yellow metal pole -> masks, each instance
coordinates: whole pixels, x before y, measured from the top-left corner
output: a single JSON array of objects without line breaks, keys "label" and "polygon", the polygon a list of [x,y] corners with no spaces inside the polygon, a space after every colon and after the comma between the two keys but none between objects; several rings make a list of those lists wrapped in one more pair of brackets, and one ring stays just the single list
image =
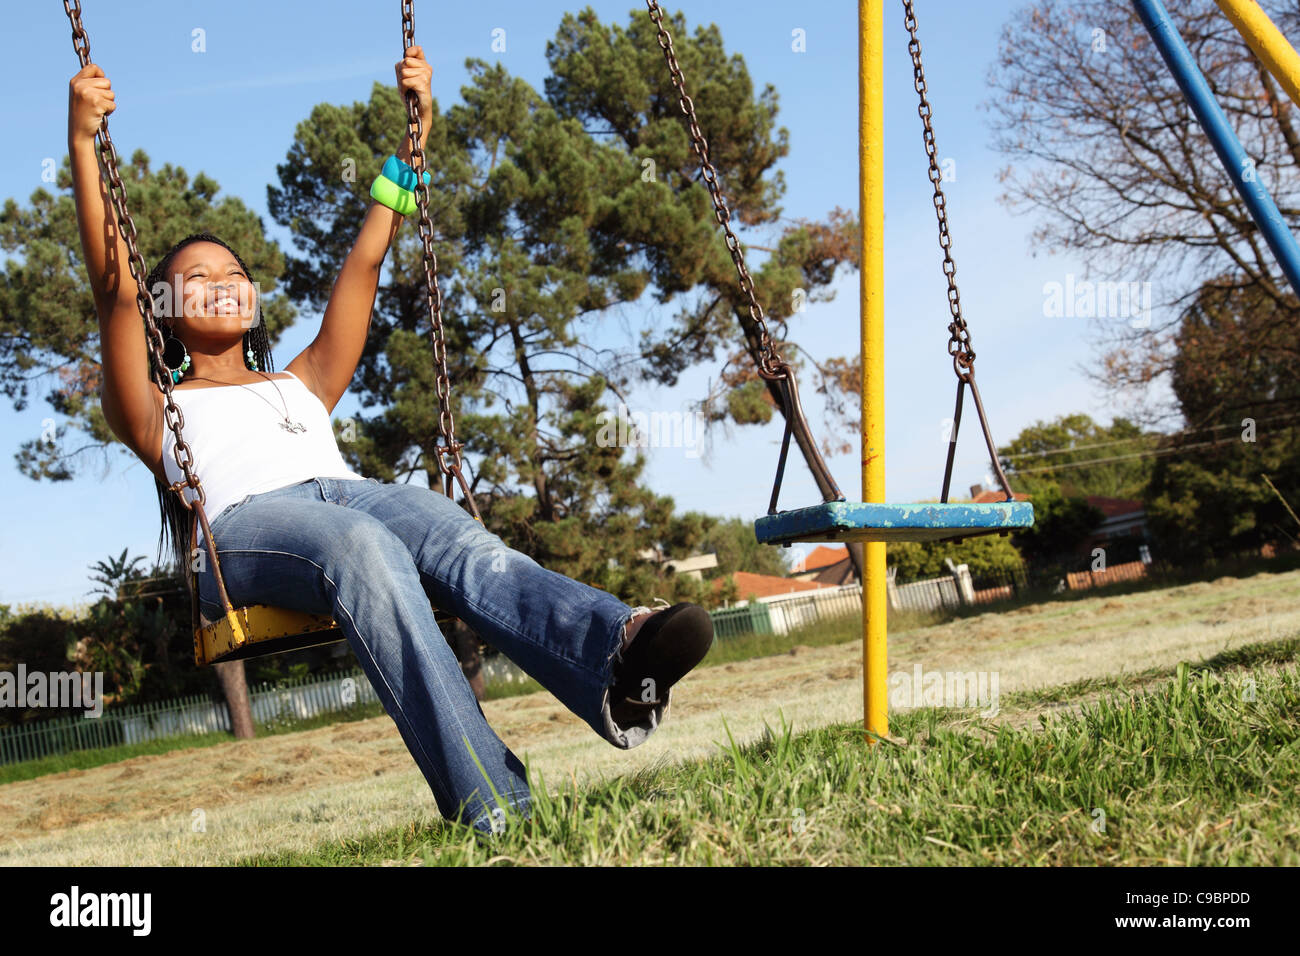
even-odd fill
[{"label": "yellow metal pole", "polygon": [[1300,106],[1300,56],[1277,28],[1255,0],[1216,0],[1220,8],[1241,34],[1255,54],[1287,92],[1293,102]]},{"label": "yellow metal pole", "polygon": [[[883,0],[859,0],[859,75],[861,268],[860,273],[861,316],[862,414],[861,456],[863,501],[885,501],[884,338],[884,266],[883,243],[884,220],[883,93]],[[882,736],[888,735],[885,543],[869,542],[864,545],[863,611],[864,717],[866,730]]]}]

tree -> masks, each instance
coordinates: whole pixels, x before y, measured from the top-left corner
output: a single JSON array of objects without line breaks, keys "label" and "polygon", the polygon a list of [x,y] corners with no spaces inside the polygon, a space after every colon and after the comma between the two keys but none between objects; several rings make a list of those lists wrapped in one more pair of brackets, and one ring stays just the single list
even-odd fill
[{"label": "tree", "polygon": [[1007,463],[1009,479],[1015,490],[1031,493],[1047,484],[1055,484],[1066,497],[1095,496],[1123,498],[1141,498],[1150,479],[1155,452],[1164,437],[1123,418],[1115,418],[1109,427],[1100,425],[1084,414],[1063,415],[1051,422],[1039,421],[1023,429],[1017,437],[999,449],[999,457]]},{"label": "tree", "polygon": [[1044,565],[1068,562],[1078,549],[1103,521],[1105,514],[1081,497],[1065,496],[1056,485],[1044,484],[1033,495],[1034,515],[1034,527],[1013,535],[1012,539],[1016,547],[1030,565]]},{"label": "tree", "polygon": [[[1295,460],[1300,301],[1283,280],[1253,221],[1129,4],[1118,0],[1047,1],[1020,12],[1004,30],[1000,59],[992,74],[999,146],[1010,158],[1005,199],[1012,207],[1042,214],[1034,237],[1037,248],[1072,250],[1121,290],[1160,288],[1170,318],[1153,321],[1151,292],[1141,292],[1146,310],[1101,316],[1104,344],[1096,375],[1111,390],[1168,385],[1173,402],[1148,402],[1150,421],[1175,418],[1179,426],[1152,448],[1146,503],[1150,528],[1165,555],[1195,561],[1230,550],[1292,540],[1283,499],[1300,494],[1300,467]],[[1195,0],[1170,10],[1181,33],[1251,159],[1246,173],[1265,183],[1292,230],[1300,217],[1300,131],[1293,105],[1214,3]],[[1264,8],[1286,34],[1300,30],[1300,7],[1265,1]],[[1277,494],[1263,481],[1271,475]]]},{"label": "tree", "polygon": [[1188,560],[1204,560],[1228,552],[1257,549],[1265,545],[1295,546],[1296,530],[1287,510],[1287,501],[1300,500],[1300,332],[1293,323],[1275,331],[1281,306],[1252,287],[1231,289],[1207,285],[1185,314],[1172,376],[1175,397],[1190,428],[1168,442],[1172,456],[1157,461],[1147,497],[1149,524],[1162,552]]},{"label": "tree", "polygon": [[[1106,291],[1129,295],[1128,308],[1092,310],[1105,348],[1095,374],[1110,388],[1146,387],[1169,378],[1178,348],[1182,310],[1200,294],[1207,275],[1230,288],[1248,288],[1274,305],[1273,321],[1259,326],[1261,349],[1287,339],[1286,323],[1294,324],[1298,301],[1286,287],[1258,231],[1172,77],[1128,3],[1121,0],[1047,0],[1020,11],[1003,30],[999,59],[990,76],[998,146],[1008,157],[1004,201],[1015,210],[1039,213],[1035,248],[1076,252],[1105,280],[1123,283]],[[1252,172],[1266,184],[1293,229],[1300,214],[1300,138],[1294,108],[1212,1],[1194,0],[1171,8],[1174,20],[1254,164]],[[1268,1],[1263,5],[1285,32],[1300,29],[1300,9]],[[1131,307],[1133,289],[1147,305],[1157,305],[1152,289],[1173,309],[1168,321],[1156,321],[1148,309]],[[1151,403],[1151,419],[1169,415],[1174,409]]]},{"label": "tree", "polygon": [[[19,665],[24,665],[29,673],[65,672],[75,644],[71,623],[62,616],[38,609],[28,609],[15,613],[6,613],[0,625],[0,671],[17,676]],[[15,706],[0,707],[0,725],[19,724],[28,716],[28,710],[20,710]]]},{"label": "tree", "polygon": [[1193,433],[1228,420],[1238,425],[1243,415],[1273,421],[1292,415],[1300,408],[1300,331],[1295,310],[1249,286],[1235,286],[1225,281],[1205,284],[1182,315],[1179,342],[1171,363],[1171,384],[1180,408]]},{"label": "tree", "polygon": [[1010,540],[999,535],[986,535],[966,539],[959,544],[949,541],[925,542],[892,542],[887,545],[887,563],[897,569],[897,578],[900,582],[933,577],[948,573],[947,560],[956,565],[967,564],[972,574],[1013,573],[1023,568],[1023,561],[1019,552]]},{"label": "tree", "polygon": [[[0,670],[14,672],[20,662],[31,672],[77,672],[103,675],[104,703],[133,704],[158,701],[212,690],[209,674],[197,670],[192,663],[192,636],[188,631],[189,605],[182,580],[155,565],[146,576],[138,566],[144,557],[129,558],[126,551],[90,566],[100,597],[81,614],[38,609],[0,616]],[[0,709],[0,719],[22,720],[27,715]]]},{"label": "tree", "polygon": [[699,548],[702,553],[716,553],[718,562],[717,568],[704,570],[702,574],[706,582],[728,576],[738,571],[786,577],[790,572],[783,558],[783,549],[759,543],[754,535],[752,523],[747,520],[733,517],[726,519],[711,519],[713,523],[703,535]]},{"label": "tree", "polygon": [[[546,81],[547,94],[558,110],[609,136],[688,205],[685,215],[671,211],[672,225],[657,215],[635,217],[621,232],[622,238],[644,246],[659,302],[698,289],[696,301],[682,305],[674,323],[660,335],[649,329],[642,335],[643,377],[670,385],[686,367],[722,353],[728,357],[716,388],[701,403],[709,420],[749,424],[769,421],[781,404],[778,386],[756,375],[760,337],[747,297],[737,286],[735,268],[717,236],[710,203],[681,114],[679,100],[649,18],[635,13],[627,29],[603,26],[590,9],[566,17],[547,53],[554,75]],[[774,204],[785,191],[782,173],[764,176],[788,150],[788,133],[782,128],[772,140],[778,97],[770,84],[754,104],[752,83],[739,55],[728,58],[716,24],[688,35],[683,16],[670,17],[677,59],[687,80],[701,129],[707,131],[709,155],[723,182],[734,222],[752,226],[774,223],[782,211]],[[861,227],[851,212],[836,207],[823,222],[795,221],[769,247],[755,247],[770,254],[760,270],[750,263],[755,299],[764,306],[772,335],[796,369],[804,352],[785,340],[789,319],[809,302],[834,297],[828,288],[841,264],[856,268]],[[831,434],[847,434],[855,395],[861,394],[858,359],[832,358],[817,365],[817,391],[826,395]],[[825,496],[832,488],[814,465],[819,448],[798,422],[792,436]],[[690,230],[675,243],[663,244],[665,227]],[[863,569],[861,546],[848,546],[859,577]],[[851,449],[852,445],[823,438],[822,451]],[[737,349],[733,318],[742,331],[744,347]]]},{"label": "tree", "polygon": [[129,557],[126,548],[120,555],[96,562],[90,569],[100,597],[71,627],[76,642],[70,657],[81,671],[105,673],[106,694],[113,701],[130,704],[156,701],[211,690],[211,679],[193,666],[193,637],[189,630],[190,608],[183,577],[156,563],[147,572],[139,567],[145,556]]},{"label": "tree", "polygon": [[[459,436],[467,443],[470,480],[486,522],[498,534],[545,565],[629,599],[664,585],[659,571],[637,556],[648,547],[674,553],[697,544],[673,513],[672,501],[640,486],[643,460],[607,437],[610,418],[639,377],[672,384],[684,369],[724,351],[733,358],[752,323],[735,290],[735,269],[719,236],[650,22],[635,14],[628,29],[602,25],[590,9],[565,16],[547,52],[552,71],[543,96],[499,66],[471,60],[462,103],[436,110],[428,142],[431,194]],[[288,289],[306,303],[321,305],[364,210],[365,183],[335,171],[376,167],[395,147],[406,122],[394,89],[376,85],[368,102],[345,108],[320,105],[300,127],[268,202],[275,220],[293,229],[305,256],[289,260]],[[395,243],[356,383],[366,415],[343,450],[361,471],[393,480],[438,478],[432,450],[437,407],[420,246],[413,230],[402,230]],[[716,27],[688,36],[680,16],[674,23],[680,61],[701,90],[700,121],[710,129],[710,153],[742,223],[775,224],[783,182],[772,167],[787,150],[785,131],[775,132],[776,96],[770,88],[756,101],[742,59],[726,55]],[[842,211],[826,222],[785,226],[754,279],[780,333],[800,302],[823,298],[839,264],[852,264],[856,223]],[[647,330],[633,350],[599,351],[589,343],[627,306],[639,302],[653,285],[656,302],[685,301],[671,331]],[[727,368],[722,377],[727,391],[704,397],[706,418],[743,424],[770,421],[774,404],[753,373]]]},{"label": "tree", "polygon": [[[36,480],[70,480],[97,462],[106,467],[121,447],[105,421],[97,399],[100,382],[98,324],[81,257],[69,167],[66,156],[56,178],[57,196],[42,187],[32,193],[28,209],[7,198],[0,213],[0,249],[21,253],[21,261],[7,259],[0,274],[0,389],[18,411],[26,408],[38,388],[48,388],[41,397],[59,417],[43,435],[23,441],[16,458],[20,472]],[[263,297],[263,317],[273,341],[294,316],[288,300],[275,294],[284,262],[278,247],[266,238],[256,214],[235,197],[216,198],[220,185],[202,173],[192,179],[183,169],[167,164],[154,173],[147,153],[138,149],[120,170],[139,235],[137,242],[146,262],[156,261],[180,236],[204,229],[216,232],[238,249],[258,281]]]},{"label": "tree", "polygon": [[110,556],[107,561],[100,560],[90,567],[95,573],[90,577],[98,586],[92,591],[116,599],[119,595],[122,588],[126,583],[140,580],[144,575],[136,565],[145,560],[144,556],[140,555],[128,560],[128,549],[124,548],[121,554],[115,558]]},{"label": "tree", "polygon": [[[0,246],[8,252],[21,251],[22,262],[7,259],[0,275],[0,388],[18,411],[26,407],[35,388],[50,385],[43,398],[59,417],[41,436],[23,441],[15,457],[19,471],[35,480],[71,481],[98,461],[105,470],[115,454],[125,451],[108,426],[97,398],[100,384],[97,316],[81,259],[69,165],[66,156],[55,180],[60,196],[38,187],[25,210],[9,198],[0,212]],[[138,233],[138,246],[147,263],[155,261],[180,237],[201,230],[215,232],[238,249],[258,282],[262,298],[262,317],[273,342],[295,312],[284,296],[275,294],[284,263],[279,248],[265,237],[259,217],[236,197],[217,198],[218,182],[201,173],[191,179],[183,169],[167,164],[154,173],[147,153],[138,149],[120,171]],[[235,721],[240,728],[253,727],[241,661],[216,668]]]}]

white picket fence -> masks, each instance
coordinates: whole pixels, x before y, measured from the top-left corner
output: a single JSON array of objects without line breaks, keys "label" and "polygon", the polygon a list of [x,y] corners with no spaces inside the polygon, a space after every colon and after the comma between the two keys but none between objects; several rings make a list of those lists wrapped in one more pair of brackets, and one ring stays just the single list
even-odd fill
[{"label": "white picket fence", "polygon": [[976,596],[968,566],[964,564],[954,566],[950,564],[951,572],[943,577],[911,582],[900,585],[895,583],[896,568],[888,569],[887,586],[888,599],[891,610],[923,612],[958,608],[976,603]]},{"label": "white picket fence", "polygon": [[[302,683],[295,686],[272,688],[250,692],[250,704],[255,723],[263,723],[279,719],[307,719],[322,713],[343,710],[352,705],[377,701],[378,697],[364,674],[358,670],[355,674]],[[123,742],[129,744],[184,734],[199,734],[232,729],[228,708],[222,703],[200,703],[171,709],[158,713],[126,718],[122,722]]]},{"label": "white picket fence", "polygon": [[[773,633],[781,634],[831,618],[862,613],[862,585],[855,584],[817,590],[769,596],[757,599],[768,607]],[[966,565],[958,565],[952,574],[937,578],[896,585],[894,581],[894,569],[890,568],[887,586],[889,605],[892,610],[921,612],[957,608],[976,602],[970,574]]]},{"label": "white picket fence", "polygon": [[922,612],[960,607],[962,603],[957,583],[952,577],[948,577],[917,581],[902,585],[891,585],[889,589],[890,606],[893,610]]},{"label": "white picket fence", "polygon": [[794,629],[814,624],[822,620],[860,613],[862,606],[862,584],[857,584],[817,590],[774,595],[757,599],[767,605],[773,633],[785,634]]}]

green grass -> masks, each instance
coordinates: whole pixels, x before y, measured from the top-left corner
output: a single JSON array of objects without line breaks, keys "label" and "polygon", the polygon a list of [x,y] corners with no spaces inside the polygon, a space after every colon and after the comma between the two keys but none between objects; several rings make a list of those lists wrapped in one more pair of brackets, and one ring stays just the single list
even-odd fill
[{"label": "green grass", "polygon": [[544,781],[535,781],[533,816],[512,823],[493,845],[481,844],[464,826],[426,817],[401,828],[300,852],[246,858],[244,865],[343,865],[421,862],[426,864],[869,865],[997,864],[1002,865],[1295,865],[1300,862],[1300,675],[1293,663],[1296,643],[1275,642],[1271,650],[1234,652],[1241,660],[1188,667],[1137,692],[1112,692],[1071,712],[1038,716],[1037,727],[984,724],[973,711],[925,709],[894,716],[891,742],[867,743],[858,725],[833,725],[797,734],[785,724],[748,746],[722,740],[718,756],[678,766],[661,765],[596,786],[545,791]]},{"label": "green grass", "polygon": [[[1014,707],[1029,707],[1034,705],[1063,703],[1099,692],[1133,690],[1160,678],[1176,673],[1167,668],[1154,667],[1132,673],[1099,677],[1090,677],[1064,684],[1009,693],[1000,695],[1000,703]],[[1296,636],[1251,644],[1224,651],[1200,662],[1189,665],[1192,673],[1210,672],[1215,673],[1248,668],[1253,666],[1290,664],[1300,659],[1300,636]]]},{"label": "green grass", "polygon": [[[795,646],[823,647],[861,640],[862,615],[848,615],[782,634],[752,634],[718,640],[700,667],[707,667],[787,653]],[[237,739],[227,731],[206,734],[178,736],[137,744],[74,752],[0,766],[0,785],[73,769],[88,769],[142,755],[160,754],[182,749],[220,745]],[[1072,685],[1002,696],[1004,701],[1043,702],[1079,696],[1088,692],[1137,686],[1149,681],[1159,671],[1148,671],[1137,674],[1088,680]],[[291,719],[258,726],[259,736],[296,732],[383,715],[384,711],[377,702],[301,720]],[[888,629],[892,633],[934,625],[953,618],[952,612],[889,612]],[[485,698],[491,701],[544,691],[540,684],[530,678],[515,682],[495,682],[485,687]],[[1244,662],[1264,648],[1285,645],[1285,641],[1247,646],[1226,655],[1241,655]],[[996,606],[992,613],[1009,610],[1018,605],[1009,603]],[[1097,596],[1099,592],[1076,592],[1082,596]],[[966,610],[978,613],[992,612],[987,608]],[[1212,666],[1210,660],[1199,666]]]},{"label": "green grass", "polygon": [[[1279,575],[1300,569],[1300,549],[1270,558],[1255,556],[1239,556],[1192,566],[1155,565],[1144,578],[1120,581],[1097,587],[1057,592],[1053,586],[1042,585],[1025,588],[1010,598],[988,605],[967,606],[935,612],[930,622],[939,624],[958,619],[976,617],[989,612],[1001,613],[1051,603],[1067,604],[1097,598],[1110,598],[1155,591],[1161,591],[1218,580],[1225,577],[1246,579],[1262,575]],[[1071,612],[1067,606],[1057,612],[1063,615]]]}]

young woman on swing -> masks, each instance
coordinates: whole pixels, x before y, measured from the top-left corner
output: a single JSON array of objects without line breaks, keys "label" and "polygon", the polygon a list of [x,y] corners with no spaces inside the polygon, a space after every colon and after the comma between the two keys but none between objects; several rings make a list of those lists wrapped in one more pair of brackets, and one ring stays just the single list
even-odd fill
[{"label": "young woman on swing", "polygon": [[[461,619],[538,681],[612,745],[626,749],[642,743],[667,717],[671,687],[704,657],[714,638],[709,614],[691,603],[658,610],[630,607],[607,593],[547,570],[507,545],[439,491],[361,477],[344,464],[328,415],[349,386],[363,350],[382,266],[403,215],[374,201],[341,269],[315,340],[275,375],[251,275],[235,251],[207,232],[186,237],[157,262],[146,284],[167,343],[164,353],[205,497],[228,596],[236,606],[266,604],[334,616],[431,788],[440,812],[486,833],[499,831],[496,794],[517,813],[528,814],[529,790],[523,765],[492,730],[435,620],[430,601]],[[97,163],[95,133],[116,106],[108,78],[90,61],[70,82],[69,145],[80,236],[100,326],[103,411],[114,432],[154,473],[177,561],[189,562],[184,508],[169,488],[182,477],[172,452],[175,438],[167,428],[123,240]],[[425,136],[432,120],[431,68],[417,45],[395,67],[400,94],[416,93]],[[209,619],[222,617],[211,567],[197,571],[200,606]],[[388,167],[410,178],[408,138]]]}]

